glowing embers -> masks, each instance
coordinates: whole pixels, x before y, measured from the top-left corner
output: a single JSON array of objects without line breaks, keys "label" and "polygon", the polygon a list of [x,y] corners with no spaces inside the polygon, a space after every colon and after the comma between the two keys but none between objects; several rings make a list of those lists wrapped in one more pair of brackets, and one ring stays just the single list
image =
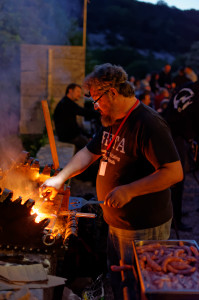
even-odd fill
[{"label": "glowing embers", "polygon": [[38,211],[40,210],[33,207],[31,211],[31,215],[35,215],[36,214],[37,215],[35,219],[35,222],[38,223],[44,219],[48,217],[48,215]]}]

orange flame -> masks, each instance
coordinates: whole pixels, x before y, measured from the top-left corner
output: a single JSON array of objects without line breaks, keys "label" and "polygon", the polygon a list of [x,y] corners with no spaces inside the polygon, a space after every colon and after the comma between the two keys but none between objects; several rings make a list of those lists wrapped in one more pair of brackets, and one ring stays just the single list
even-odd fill
[{"label": "orange flame", "polygon": [[47,215],[39,211],[39,209],[32,207],[31,211],[31,215],[35,214],[38,216],[35,218],[35,222],[38,223],[47,217]]}]

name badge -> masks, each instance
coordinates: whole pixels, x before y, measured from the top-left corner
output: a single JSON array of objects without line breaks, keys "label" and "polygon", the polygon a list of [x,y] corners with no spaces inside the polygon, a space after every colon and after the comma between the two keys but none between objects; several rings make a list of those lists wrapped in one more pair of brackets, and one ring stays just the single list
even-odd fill
[{"label": "name badge", "polygon": [[106,169],[108,161],[106,160],[102,160],[100,164],[99,171],[99,175],[104,176],[105,174]]}]

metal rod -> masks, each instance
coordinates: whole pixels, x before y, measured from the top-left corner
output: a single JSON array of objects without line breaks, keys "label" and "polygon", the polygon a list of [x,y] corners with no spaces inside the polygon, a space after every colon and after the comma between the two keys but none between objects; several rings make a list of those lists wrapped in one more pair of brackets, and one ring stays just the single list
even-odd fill
[{"label": "metal rod", "polygon": [[81,217],[94,218],[96,217],[96,214],[90,213],[84,213],[72,211],[62,211],[64,212],[60,212],[59,215],[60,216],[64,216],[73,215],[77,217]]},{"label": "metal rod", "polygon": [[[124,272],[126,271],[121,270],[121,276],[123,285],[124,283],[123,290],[123,299],[126,300],[130,300],[128,289],[127,285],[126,287],[125,284],[125,274]],[[120,266],[123,266],[124,264],[123,260],[120,260]]]}]

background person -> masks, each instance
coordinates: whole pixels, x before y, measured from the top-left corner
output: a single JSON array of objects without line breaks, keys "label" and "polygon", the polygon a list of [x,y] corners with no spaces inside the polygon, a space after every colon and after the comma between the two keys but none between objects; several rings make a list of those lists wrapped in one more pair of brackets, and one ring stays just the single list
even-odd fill
[{"label": "background person", "polygon": [[[186,166],[188,162],[188,158],[193,155],[191,153],[192,142],[196,141],[198,144],[199,138],[199,120],[198,116],[199,110],[199,81],[193,82],[189,81],[186,85],[184,85],[175,93],[173,95],[169,102],[167,107],[162,115],[165,119],[169,125],[171,130],[172,136],[180,157],[184,173],[184,179],[173,186],[171,190],[172,202],[173,203],[174,219],[175,222],[173,226],[182,231],[191,231],[192,229],[190,225],[185,224],[182,220],[183,218],[182,205],[184,186],[184,180],[186,176]],[[193,157],[192,162],[193,164]]]},{"label": "background person", "polygon": [[172,80],[171,73],[171,66],[170,64],[166,64],[162,69],[160,73],[159,72],[159,77],[158,82],[160,86],[160,87],[164,87],[169,88],[171,87]]},{"label": "background person", "polygon": [[57,105],[54,112],[54,121],[56,133],[58,137],[59,141],[64,142],[75,144],[76,150],[80,150],[82,148],[88,143],[90,136],[88,132],[86,132],[83,128],[78,125],[76,117],[78,116],[82,116],[86,117],[90,119],[98,117],[95,111],[93,110],[82,107],[76,103],[80,99],[82,94],[82,90],[81,86],[75,83],[72,83],[67,86],[66,90],[65,95],[60,101]]},{"label": "background person", "polygon": [[190,80],[185,74],[184,67],[180,67],[182,68],[179,68],[177,75],[173,78],[172,83],[176,84],[175,85],[175,89],[174,93],[176,91],[183,86],[189,82]]},{"label": "background person", "polygon": [[[182,169],[178,154],[174,145],[168,126],[158,113],[151,108],[144,105],[136,99],[133,86],[127,79],[127,75],[122,67],[107,63],[96,67],[94,71],[85,78],[84,85],[91,95],[94,101],[94,108],[100,112],[103,127],[96,134],[86,147],[80,150],[57,176],[48,179],[41,187],[41,193],[51,190],[51,198],[53,198],[66,180],[80,173],[100,157],[101,159],[96,183],[98,200],[104,200],[102,207],[105,220],[109,226],[107,256],[109,266],[118,265],[121,258],[125,264],[132,264],[132,258],[133,252],[132,241],[136,239],[140,240],[157,239],[168,239],[170,234],[170,228],[172,216],[172,207],[169,187],[182,179]],[[120,286],[121,280],[120,274],[110,271],[115,299],[123,299],[122,290]],[[134,293],[132,280],[129,289],[132,298]],[[132,271],[129,275],[133,281]]]},{"label": "background person", "polygon": [[196,82],[198,80],[198,76],[197,75],[194,71],[191,66],[186,66],[184,69],[185,74],[188,79],[193,82]]},{"label": "background person", "polygon": [[151,91],[150,80],[151,82],[151,74],[149,73],[145,75],[145,76],[141,81],[141,88],[143,91],[146,90]]},{"label": "background person", "polygon": [[160,88],[159,92],[155,95],[154,100],[154,106],[155,110],[158,110],[160,107],[161,102],[166,99],[169,100],[170,96],[169,90],[166,88]]},{"label": "background person", "polygon": [[150,91],[146,90],[141,94],[140,93],[139,99],[141,102],[148,106],[152,105],[151,104],[151,98]]},{"label": "background person", "polygon": [[159,78],[159,73],[154,71],[151,73],[151,78],[150,82],[151,92],[153,93],[153,97],[159,92],[160,88],[160,86],[158,82]]}]

